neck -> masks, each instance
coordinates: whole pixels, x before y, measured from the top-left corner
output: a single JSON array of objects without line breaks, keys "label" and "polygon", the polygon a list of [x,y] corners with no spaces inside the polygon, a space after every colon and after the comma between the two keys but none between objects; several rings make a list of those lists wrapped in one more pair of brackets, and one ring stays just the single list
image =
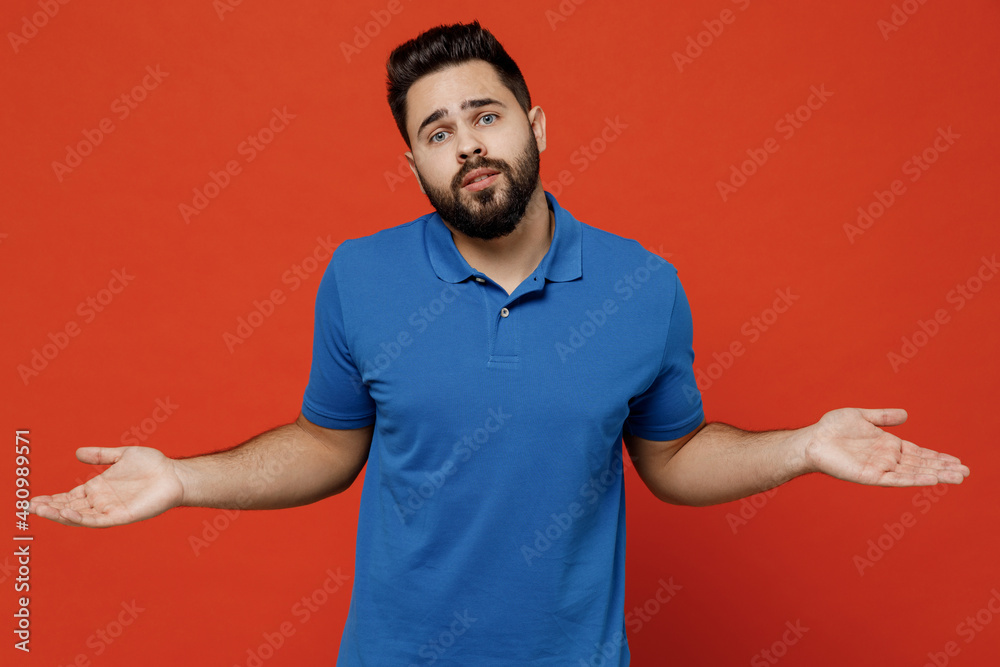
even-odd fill
[{"label": "neck", "polygon": [[524,216],[512,233],[504,237],[488,240],[473,238],[459,232],[445,222],[450,230],[457,249],[471,266],[494,278],[515,278],[522,279],[534,271],[549,249],[554,232],[554,215],[548,206],[540,180],[526,208]]}]

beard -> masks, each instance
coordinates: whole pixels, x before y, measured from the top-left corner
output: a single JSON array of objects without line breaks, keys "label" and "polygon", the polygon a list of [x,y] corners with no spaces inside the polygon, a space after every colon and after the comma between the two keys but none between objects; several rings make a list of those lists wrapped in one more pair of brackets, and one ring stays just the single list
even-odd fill
[{"label": "beard", "polygon": [[[540,155],[532,132],[525,147],[512,166],[505,160],[489,158],[466,162],[448,187],[439,189],[431,186],[423,180],[418,171],[418,178],[431,204],[441,217],[466,236],[487,240],[503,237],[513,232],[523,217],[539,179]],[[462,190],[462,181],[468,173],[479,168],[493,169],[503,174],[495,183],[482,190],[470,192]],[[507,183],[506,189],[501,191],[501,183]],[[471,199],[471,203],[466,204],[465,199]]]}]

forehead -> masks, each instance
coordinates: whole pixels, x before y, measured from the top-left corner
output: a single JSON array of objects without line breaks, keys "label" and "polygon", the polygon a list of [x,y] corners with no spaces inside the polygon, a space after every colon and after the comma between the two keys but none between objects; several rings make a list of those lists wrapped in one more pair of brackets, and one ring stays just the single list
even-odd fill
[{"label": "forehead", "polygon": [[446,68],[420,78],[410,88],[407,93],[407,128],[411,136],[415,136],[420,122],[430,114],[439,109],[447,109],[449,116],[459,113],[461,103],[466,100],[487,97],[499,100],[510,107],[517,104],[514,94],[504,86],[492,65],[482,60],[473,60]]}]

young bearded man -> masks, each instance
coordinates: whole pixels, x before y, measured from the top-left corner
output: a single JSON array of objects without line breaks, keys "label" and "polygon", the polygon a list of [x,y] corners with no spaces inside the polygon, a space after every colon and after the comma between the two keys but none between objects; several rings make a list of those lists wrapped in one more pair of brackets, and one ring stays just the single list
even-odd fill
[{"label": "young bearded man", "polygon": [[737,500],[814,471],[861,484],[904,486],[962,482],[970,471],[955,457],[916,446],[880,429],[905,422],[903,409],[838,408],[804,429],[751,433],[717,422],[707,424],[694,377],[691,311],[674,266],[632,241],[577,220],[541,187],[538,156],[546,149],[546,115],[531,99],[518,67],[491,34],[476,23],[437,27],[396,48],[388,60],[388,98],[413,171],[436,212],[338,246],[318,289],[312,365],[299,418],[226,451],[175,460],[146,447],[79,448],[82,462],[113,465],[101,475],[65,494],[32,498],[35,514],[68,525],[103,527],[143,520],[177,506],[270,509],[308,504],[347,489],[366,465],[357,535],[356,568],[349,614],[342,634],[338,665],[554,665],[629,665],[624,619],[625,519],[622,440],[641,479],[656,497],[668,503],[701,506]]}]

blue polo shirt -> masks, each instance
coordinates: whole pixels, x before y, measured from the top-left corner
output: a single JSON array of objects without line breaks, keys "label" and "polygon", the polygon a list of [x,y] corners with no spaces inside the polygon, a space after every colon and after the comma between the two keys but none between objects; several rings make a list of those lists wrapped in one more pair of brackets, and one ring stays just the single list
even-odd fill
[{"label": "blue polo shirt", "polygon": [[437,212],[338,246],[318,288],[312,366],[301,410],[307,419],[327,428],[348,429],[376,424],[361,493],[352,597],[337,666],[629,665],[624,619],[625,519],[622,431],[653,440],[672,440],[691,432],[705,417],[693,375],[692,318],[675,267],[636,242],[578,221],[546,192],[556,222],[550,247],[536,269],[510,294],[463,258]]}]

